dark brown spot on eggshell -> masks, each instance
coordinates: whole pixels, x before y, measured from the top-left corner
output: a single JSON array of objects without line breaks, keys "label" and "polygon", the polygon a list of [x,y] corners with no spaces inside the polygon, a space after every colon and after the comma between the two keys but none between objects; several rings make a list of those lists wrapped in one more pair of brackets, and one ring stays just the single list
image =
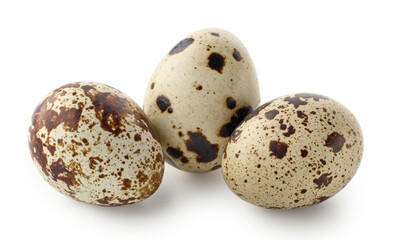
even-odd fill
[{"label": "dark brown spot on eggshell", "polygon": [[192,38],[187,38],[183,40],[178,43],[173,47],[169,53],[169,55],[173,55],[183,51],[184,50],[194,42],[194,39]]},{"label": "dark brown spot on eggshell", "polygon": [[304,149],[301,149],[301,155],[303,158],[307,157],[308,153],[308,151]]},{"label": "dark brown spot on eggshell", "polygon": [[56,151],[56,147],[52,145],[44,145],[48,150],[53,157],[55,152]]},{"label": "dark brown spot on eggshell", "polygon": [[256,109],[248,114],[244,119],[244,121],[248,121],[249,120],[253,117],[259,114],[259,112],[266,108],[268,106],[272,103],[273,103],[274,100],[270,100],[272,101],[267,102],[260,106]]},{"label": "dark brown spot on eggshell", "polygon": [[163,157],[161,153],[158,153],[156,154],[155,163],[160,163],[163,159]]},{"label": "dark brown spot on eggshell", "polygon": [[94,86],[90,85],[84,85],[80,88],[82,88],[86,95],[88,95],[88,92],[93,89],[94,90],[96,90]]},{"label": "dark brown spot on eggshell", "polygon": [[321,95],[306,93],[301,93],[299,94],[295,94],[295,96],[293,97],[289,97],[289,96],[284,98],[284,101],[286,101],[290,104],[293,104],[295,108],[297,108],[301,105],[307,105],[307,101],[302,100],[301,98],[306,99],[312,98],[314,101],[318,101],[321,99],[328,99],[328,98]]},{"label": "dark brown spot on eggshell", "polygon": [[118,206],[126,204],[129,204],[135,202],[135,200],[139,200],[135,197],[129,197],[131,198],[123,199],[117,199],[119,203],[120,204],[113,203],[109,206]]},{"label": "dark brown spot on eggshell", "polygon": [[321,175],[318,179],[314,179],[313,182],[314,183],[316,184],[318,188],[320,188],[324,186],[326,187],[332,182],[333,178],[334,177],[328,177],[332,174],[330,173],[325,173]]},{"label": "dark brown spot on eggshell", "polygon": [[104,160],[99,157],[90,157],[89,160],[89,165],[90,169],[94,170],[98,164],[104,162],[102,161]]},{"label": "dark brown spot on eggshell", "polygon": [[56,128],[61,124],[63,124],[64,129],[68,131],[74,132],[78,129],[78,125],[84,105],[81,103],[79,103],[78,108],[73,108],[67,109],[64,107],[60,107],[60,113],[50,109],[47,109],[49,101],[54,101],[54,94],[50,97],[49,97],[41,104],[37,107],[33,115],[33,120],[32,124],[36,129],[40,129],[45,126],[49,134],[52,130]]},{"label": "dark brown spot on eggshell", "polygon": [[153,89],[154,89],[155,83],[154,82],[152,83],[151,84],[150,88]]},{"label": "dark brown spot on eggshell", "polygon": [[291,97],[290,98],[289,96],[284,98],[284,101],[286,101],[290,104],[293,104],[295,108],[297,108],[301,105],[305,105],[308,103],[305,101],[301,100],[299,96]]},{"label": "dark brown spot on eggshell", "polygon": [[326,196],[322,196],[322,197],[317,198],[317,202],[320,203],[324,201],[325,201],[331,197]]},{"label": "dark brown spot on eggshell", "polygon": [[141,139],[142,139],[140,134],[135,134],[134,139],[136,141],[141,141]]},{"label": "dark brown spot on eggshell", "polygon": [[271,152],[270,156],[274,156],[279,159],[283,159],[287,152],[288,145],[286,143],[277,141],[270,141],[269,149]]},{"label": "dark brown spot on eggshell", "polygon": [[113,198],[111,198],[107,196],[104,196],[106,197],[97,200],[98,203],[101,204],[105,205],[109,205],[110,202],[113,201]]},{"label": "dark brown spot on eggshell", "polygon": [[96,90],[93,86],[85,85],[81,87],[85,92],[85,93],[91,100],[93,104],[97,119],[99,119],[101,123],[101,128],[107,131],[112,133],[116,136],[125,131],[125,116],[134,114],[130,105],[127,99],[123,98],[111,93],[107,92],[100,92]]},{"label": "dark brown spot on eggshell", "polygon": [[236,106],[236,100],[231,97],[228,97],[226,100],[226,106],[230,109],[234,109]]},{"label": "dark brown spot on eggshell", "polygon": [[286,137],[288,137],[295,133],[295,130],[293,126],[292,125],[288,127],[288,131],[285,133],[282,134]]},{"label": "dark brown spot on eggshell", "polygon": [[159,108],[161,111],[162,112],[166,111],[168,108],[169,107],[171,106],[171,102],[170,101],[167,97],[163,96],[158,96],[156,100],[156,103]]},{"label": "dark brown spot on eggshell", "polygon": [[238,110],[236,112],[231,118],[231,121],[222,126],[219,132],[219,136],[224,137],[229,137],[236,128],[251,111],[252,113],[252,108],[250,105],[249,107],[245,107]]},{"label": "dark brown spot on eggshell", "polygon": [[[188,159],[187,158],[183,156],[183,151],[182,151],[178,148],[168,147],[166,151],[172,158],[176,159],[181,158],[180,161],[183,163],[188,163]],[[173,163],[167,156],[166,158],[171,162],[167,162],[172,165]]]},{"label": "dark brown spot on eggshell", "polygon": [[148,176],[142,171],[138,171],[138,173],[136,177],[138,180],[140,184],[144,184],[148,179]]},{"label": "dark brown spot on eggshell", "polygon": [[56,162],[52,162],[52,163],[50,166],[51,173],[54,180],[57,181],[59,180],[64,182],[71,191],[71,189],[70,187],[75,185],[76,183],[76,178],[75,171],[71,171],[73,170],[67,168],[62,159],[58,159]]},{"label": "dark brown spot on eggshell", "polygon": [[233,51],[233,57],[234,57],[237,62],[238,60],[238,62],[242,60],[243,58],[238,50],[235,48]]},{"label": "dark brown spot on eggshell", "polygon": [[59,146],[64,147],[64,144],[63,139],[58,139],[57,142]]},{"label": "dark brown spot on eggshell", "polygon": [[345,138],[340,134],[336,132],[334,132],[329,135],[328,135],[326,140],[325,141],[325,146],[332,148],[334,153],[336,153],[340,151],[344,145],[345,143]]},{"label": "dark brown spot on eggshell", "polygon": [[123,188],[122,186],[121,190],[127,190],[131,188],[131,184],[132,182],[131,180],[126,178],[127,179],[123,179]]},{"label": "dark brown spot on eggshell", "polygon": [[214,52],[215,53],[211,53],[208,58],[208,67],[220,73],[222,73],[222,71],[225,65],[225,57],[218,53]]},{"label": "dark brown spot on eggshell", "polygon": [[200,132],[192,132],[188,131],[187,133],[189,137],[189,139],[185,141],[186,146],[188,150],[194,152],[198,155],[196,160],[199,162],[210,162],[215,159],[217,158],[218,150],[218,144],[214,144],[210,143],[206,137]]},{"label": "dark brown spot on eggshell", "polygon": [[220,35],[219,34],[215,32],[211,32],[210,34],[214,36],[219,37]]},{"label": "dark brown spot on eggshell", "polygon": [[222,165],[217,165],[213,167],[212,166],[211,170],[216,170],[222,167],[220,166]]},{"label": "dark brown spot on eggshell", "polygon": [[164,172],[164,168],[162,168],[160,172],[157,172],[152,175],[149,180],[148,185],[149,186],[151,190],[150,192],[155,192],[158,188],[159,187],[163,177]]},{"label": "dark brown spot on eggshell", "polygon": [[168,147],[166,151],[170,156],[176,159],[177,158],[179,158],[183,156],[183,152],[179,149],[178,148]]},{"label": "dark brown spot on eggshell", "polygon": [[277,110],[273,110],[269,111],[265,113],[265,117],[270,120],[274,119],[277,114],[279,114],[279,111]]},{"label": "dark brown spot on eggshell", "polygon": [[308,121],[308,117],[305,113],[301,111],[297,111],[297,116],[302,119],[304,119],[302,123],[302,125],[307,126]]}]

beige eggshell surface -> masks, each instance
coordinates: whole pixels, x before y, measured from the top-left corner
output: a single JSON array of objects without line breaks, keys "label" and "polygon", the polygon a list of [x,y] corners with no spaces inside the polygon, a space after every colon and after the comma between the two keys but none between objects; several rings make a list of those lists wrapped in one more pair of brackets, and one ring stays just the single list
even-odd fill
[{"label": "beige eggshell surface", "polygon": [[234,131],[223,155],[222,164],[222,170],[225,181],[231,190],[242,199],[253,204],[268,208],[280,208],[289,209],[302,207],[320,203],[337,193],[351,180],[358,168],[362,157],[363,145],[362,132],[356,119],[346,108],[337,102],[327,97],[314,94],[303,93],[283,96],[261,106],[245,118],[238,128]]},{"label": "beige eggshell surface", "polygon": [[211,28],[195,32],[181,41],[166,55],[153,74],[147,88],[143,108],[157,131],[167,162],[180,169],[191,172],[206,172],[220,168],[221,155],[231,133],[247,114],[260,105],[259,89],[256,72],[250,56],[243,44],[233,34],[221,29]]},{"label": "beige eggshell surface", "polygon": [[156,191],[160,184],[163,176],[164,166],[163,153],[155,132],[146,116],[136,103],[124,94],[117,90],[104,84],[88,82],[82,82],[65,85],[51,92],[37,107],[32,116],[32,121],[29,131],[29,141],[30,151],[34,162],[44,179],[57,190],[64,194],[82,202],[106,206],[112,206],[128,204],[138,202],[148,197]]}]

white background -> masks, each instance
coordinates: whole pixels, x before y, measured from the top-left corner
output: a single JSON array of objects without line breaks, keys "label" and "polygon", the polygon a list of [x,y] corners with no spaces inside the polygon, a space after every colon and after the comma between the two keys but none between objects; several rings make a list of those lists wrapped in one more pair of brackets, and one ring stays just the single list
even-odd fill
[{"label": "white background", "polygon": [[[393,106],[393,5],[392,1],[253,1],[156,1],[33,1],[1,0],[0,5],[0,125],[1,157],[0,162],[1,198],[1,239],[87,239],[328,239],[391,238],[393,159]],[[259,77],[262,103],[284,94],[299,92],[319,93],[332,97],[350,109],[358,119],[363,129],[365,146],[362,163],[355,177],[342,191],[324,203],[311,207],[288,211],[265,209],[248,204],[237,197],[227,188],[219,170],[208,174],[192,174],[179,171],[167,165],[162,185],[152,197],[138,204],[113,208],[93,206],[77,202],[60,194],[46,183],[33,165],[28,149],[27,134],[30,117],[36,105],[47,93],[64,84],[77,81],[98,81],[116,87],[142,105],[144,92],[152,72],[166,53],[188,34],[206,27],[219,27],[229,30],[241,39],[252,55]]]}]

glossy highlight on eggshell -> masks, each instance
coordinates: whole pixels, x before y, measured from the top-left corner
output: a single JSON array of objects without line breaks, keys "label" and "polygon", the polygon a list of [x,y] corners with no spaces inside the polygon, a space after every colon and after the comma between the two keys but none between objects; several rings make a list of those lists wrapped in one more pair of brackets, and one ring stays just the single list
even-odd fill
[{"label": "glossy highlight on eggshell", "polygon": [[221,165],[221,155],[230,135],[237,126],[253,109],[259,105],[259,87],[256,72],[251,58],[247,50],[237,37],[225,30],[216,28],[211,28],[198,31],[186,37],[175,45],[168,53],[157,67],[147,87],[144,102],[144,109],[156,130],[165,154],[165,160],[171,165],[179,169],[190,172],[206,172],[218,169]]},{"label": "glossy highlight on eggshell", "polygon": [[314,205],[328,199],[345,187],[355,174],[360,164],[363,150],[363,139],[360,127],[352,113],[337,101],[322,95],[306,93],[299,93],[280,97],[262,105],[247,116],[232,134],[222,157],[222,170],[224,178],[228,186],[237,196],[250,203],[267,208],[278,209],[291,209]]},{"label": "glossy highlight on eggshell", "polygon": [[32,158],[39,171],[46,181],[60,192],[75,199],[86,203],[107,206],[115,206],[135,203],[144,200],[157,190],[162,180],[164,168],[163,154],[156,133],[147,117],[135,102],[118,90],[103,84],[90,82],[78,82],[65,85],[48,94],[34,111],[29,132],[29,145]]}]

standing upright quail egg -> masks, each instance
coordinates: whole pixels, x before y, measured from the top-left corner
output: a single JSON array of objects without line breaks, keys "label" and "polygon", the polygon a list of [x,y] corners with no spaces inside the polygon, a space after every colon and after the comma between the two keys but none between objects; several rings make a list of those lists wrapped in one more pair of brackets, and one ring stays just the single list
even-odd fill
[{"label": "standing upright quail egg", "polygon": [[263,105],[248,115],[231,136],[222,158],[223,176],[228,186],[234,193],[247,202],[267,208],[279,208],[290,209],[313,205],[322,202],[337,193],[351,180],[358,168],[362,157],[363,145],[362,132],[356,119],[345,107],[332,99],[321,95],[303,93],[280,97]]},{"label": "standing upright quail egg", "polygon": [[259,89],[256,72],[250,55],[239,39],[229,32],[221,29],[211,28],[198,31],[185,38],[172,48],[155,70],[147,88],[144,103],[144,110],[157,131],[167,162],[172,165],[182,170],[192,172],[206,172],[220,168],[221,164],[221,155],[231,133],[247,114],[260,105]]},{"label": "standing upright quail egg", "polygon": [[156,134],[149,121],[143,112],[136,103],[124,94],[117,90],[104,84],[88,82],[67,84],[50,93],[37,107],[33,113],[31,125],[29,129],[29,147],[34,162],[44,179],[58,191],[79,201],[91,204],[110,206],[129,204],[138,202],[148,197],[156,191],[160,184],[163,176],[164,164],[161,146],[156,139]]}]

